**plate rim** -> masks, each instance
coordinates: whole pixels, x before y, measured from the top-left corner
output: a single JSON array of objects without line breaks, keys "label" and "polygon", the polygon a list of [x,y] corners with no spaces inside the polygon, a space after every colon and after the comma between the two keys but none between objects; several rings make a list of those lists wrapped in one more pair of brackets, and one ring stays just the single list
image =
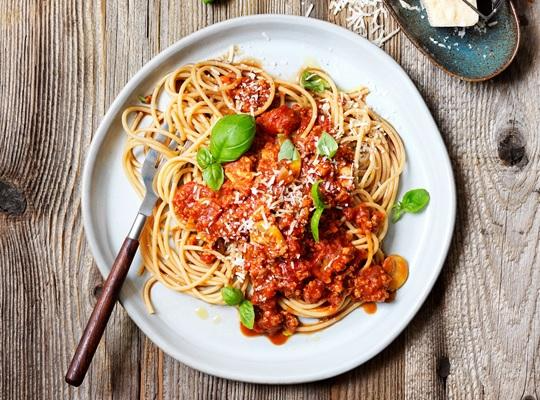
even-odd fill
[{"label": "plate rim", "polygon": [[122,289],[120,296],[120,301],[130,318],[147,337],[169,356],[192,368],[214,376],[245,382],[268,384],[290,384],[310,382],[333,377],[357,367],[377,355],[399,336],[410,323],[432,290],[446,260],[453,235],[456,216],[456,185],[451,162],[441,134],[421,94],[401,66],[388,54],[364,38],[347,29],[329,22],[307,17],[276,14],[258,14],[238,17],[207,26],[180,39],[150,59],[123,87],[108,108],[93,137],[85,160],[82,177],[81,209],[85,236],[91,252],[101,275],[106,278],[110,269],[109,263],[105,259],[98,243],[96,230],[92,222],[90,202],[92,177],[97,157],[120,105],[129,98],[137,85],[159,65],[160,61],[188,46],[201,38],[227,28],[260,22],[287,22],[291,24],[324,28],[351,39],[366,42],[374,52],[379,52],[395,69],[405,84],[417,95],[424,112],[426,121],[437,134],[433,138],[441,145],[445,158],[439,161],[444,168],[452,185],[448,188],[450,193],[448,213],[450,220],[444,233],[444,242],[439,246],[438,258],[434,260],[435,272],[426,283],[422,292],[408,312],[394,330],[392,334],[365,353],[363,357],[358,357],[317,373],[305,374],[300,373],[294,376],[270,377],[252,373],[241,374],[218,369],[178,351],[167,343],[154,328],[139,317],[130,301],[125,301]]}]

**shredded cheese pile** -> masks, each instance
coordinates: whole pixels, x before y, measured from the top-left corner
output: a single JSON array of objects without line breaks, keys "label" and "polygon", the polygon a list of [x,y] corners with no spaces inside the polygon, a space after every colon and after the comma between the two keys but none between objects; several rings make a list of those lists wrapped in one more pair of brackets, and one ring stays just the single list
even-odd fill
[{"label": "shredded cheese pile", "polygon": [[399,28],[389,32],[385,29],[384,22],[389,20],[388,15],[388,11],[384,8],[382,0],[332,0],[329,5],[329,9],[335,15],[345,10],[347,11],[347,27],[358,33],[380,47],[391,38],[399,32]]}]

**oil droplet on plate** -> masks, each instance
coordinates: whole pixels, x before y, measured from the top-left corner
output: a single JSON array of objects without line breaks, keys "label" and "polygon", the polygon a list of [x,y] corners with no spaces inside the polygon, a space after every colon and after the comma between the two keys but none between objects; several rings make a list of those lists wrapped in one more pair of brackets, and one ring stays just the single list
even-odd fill
[{"label": "oil droplet on plate", "polygon": [[402,257],[398,255],[390,255],[384,260],[383,267],[386,272],[391,276],[392,280],[390,284],[389,291],[395,291],[402,287],[408,279],[409,273],[409,269],[407,261]]},{"label": "oil droplet on plate", "polygon": [[208,311],[203,307],[198,307],[195,311],[196,315],[200,318],[204,320],[206,320],[208,317]]},{"label": "oil droplet on plate", "polygon": [[373,314],[377,311],[377,307],[376,303],[368,302],[369,303],[365,303],[361,306],[366,313],[369,314]]},{"label": "oil droplet on plate", "polygon": [[215,324],[219,324],[221,321],[221,317],[220,315],[216,315],[212,318],[212,322]]}]

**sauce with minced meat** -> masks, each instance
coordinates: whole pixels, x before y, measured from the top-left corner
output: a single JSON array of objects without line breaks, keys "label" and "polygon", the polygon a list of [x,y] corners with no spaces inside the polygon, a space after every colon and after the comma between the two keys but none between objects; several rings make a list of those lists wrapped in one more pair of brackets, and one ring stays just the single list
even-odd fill
[{"label": "sauce with minced meat", "polygon": [[[270,86],[267,81],[258,77],[253,73],[248,73],[247,75],[242,77],[234,88],[229,90],[228,95],[233,99],[236,109],[245,113],[250,113],[264,105],[268,101],[270,94]],[[235,78],[226,76],[221,78],[225,83],[229,83]]]},{"label": "sauce with minced meat", "polygon": [[[354,153],[351,147],[341,144],[333,160],[316,155],[316,142],[324,130],[332,134],[329,122],[330,116],[324,114],[324,107],[319,107],[320,115],[315,126],[305,138],[300,135],[311,119],[311,111],[297,106],[280,105],[262,114],[257,119],[257,133],[251,149],[236,161],[224,165],[226,179],[219,191],[214,192],[203,184],[192,182],[179,186],[174,197],[174,210],[178,218],[197,230],[199,236],[215,250],[224,253],[228,246],[233,246],[243,261],[235,267],[237,273],[248,275],[252,286],[250,297],[256,312],[254,332],[272,335],[284,332],[288,334],[294,333],[299,325],[297,317],[279,307],[278,302],[283,297],[301,300],[310,303],[325,301],[327,305],[338,307],[348,295],[358,302],[383,302],[389,299],[391,276],[380,264],[363,268],[368,253],[355,247],[344,221],[349,221],[364,233],[377,232],[385,220],[385,214],[364,204],[355,204],[351,196]],[[319,225],[320,242],[314,242],[308,223],[314,206],[309,191],[316,180],[321,180],[320,189],[324,202],[330,207],[322,215]],[[278,161],[279,145],[286,136],[294,143],[301,156],[301,163],[287,160]],[[209,264],[215,261],[215,256],[206,254],[202,259]],[[249,87],[249,77],[234,95]]]}]

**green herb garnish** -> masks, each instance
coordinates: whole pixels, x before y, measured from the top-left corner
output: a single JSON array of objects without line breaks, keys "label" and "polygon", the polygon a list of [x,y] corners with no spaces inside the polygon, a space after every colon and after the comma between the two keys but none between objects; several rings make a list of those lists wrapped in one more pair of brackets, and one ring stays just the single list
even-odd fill
[{"label": "green herb garnish", "polygon": [[310,226],[313,238],[317,242],[319,242],[319,222],[323,212],[327,207],[321,198],[321,195],[319,189],[319,185],[323,181],[319,180],[314,183],[311,189],[311,195],[313,203],[316,208],[312,215],[310,222]]},{"label": "green herb garnish", "polygon": [[199,166],[203,171],[203,179],[210,188],[216,191],[219,190],[224,181],[224,172],[221,163],[234,161],[238,159],[251,147],[255,134],[255,120],[252,116],[245,114],[226,115],[218,120],[212,129],[209,148],[201,148],[197,153],[197,162]]},{"label": "green herb garnish", "polygon": [[152,95],[142,96],[144,95],[139,95],[138,98],[139,101],[145,104],[150,104],[152,99]]},{"label": "green herb garnish", "polygon": [[310,221],[310,225],[313,238],[315,242],[319,242],[319,222],[321,217],[324,210],[324,208],[318,208],[313,213]]},{"label": "green herb garnish", "polygon": [[321,195],[319,189],[319,185],[323,181],[319,180],[313,184],[311,190],[311,195],[313,202],[314,206],[318,209],[321,208],[325,209],[325,205],[321,198]]},{"label": "green herb garnish", "polygon": [[203,3],[207,5],[210,4],[214,3],[215,0],[202,0]]},{"label": "green herb garnish", "polygon": [[327,132],[323,132],[317,143],[317,148],[318,154],[331,158],[336,154],[338,147],[336,140],[329,134]]},{"label": "green herb garnish", "polygon": [[243,325],[249,329],[253,329],[254,325],[255,317],[255,313],[253,305],[249,300],[243,300],[239,307],[240,320]]},{"label": "green herb garnish", "polygon": [[319,93],[331,88],[327,81],[317,74],[309,71],[310,70],[305,70],[301,76],[300,82],[302,86],[306,89],[314,91]]},{"label": "green herb garnish", "polygon": [[395,204],[392,209],[392,222],[395,223],[401,218],[404,213],[418,213],[424,209],[428,204],[430,200],[430,196],[426,189],[414,189],[405,193],[401,201]]},{"label": "green herb garnish", "polygon": [[298,151],[295,147],[291,140],[287,139],[281,144],[281,146],[278,155],[278,161],[285,160],[295,161],[300,159],[300,155]]},{"label": "green herb garnish", "polygon": [[228,286],[221,289],[221,294],[223,299],[226,304],[232,306],[240,304],[243,300],[244,298],[243,294],[241,290],[233,287]]},{"label": "green herb garnish", "polygon": [[241,290],[233,287],[228,286],[221,289],[221,294],[223,299],[225,303],[231,306],[239,305],[238,308],[241,323],[249,329],[253,329],[254,325],[255,317],[255,313],[253,304],[249,300],[245,299],[243,294]]},{"label": "green herb garnish", "polygon": [[202,176],[208,187],[215,191],[218,191],[222,185],[224,181],[224,171],[222,165],[218,163],[215,163],[210,165],[203,170]]},{"label": "green herb garnish", "polygon": [[200,168],[204,170],[205,169],[209,166],[214,163],[214,159],[208,148],[204,147],[198,150],[196,157],[197,162]]},{"label": "green herb garnish", "polygon": [[221,163],[234,161],[241,157],[251,146],[255,135],[255,121],[254,117],[246,114],[235,114],[222,117],[213,127],[210,139],[210,152],[217,162]]}]

